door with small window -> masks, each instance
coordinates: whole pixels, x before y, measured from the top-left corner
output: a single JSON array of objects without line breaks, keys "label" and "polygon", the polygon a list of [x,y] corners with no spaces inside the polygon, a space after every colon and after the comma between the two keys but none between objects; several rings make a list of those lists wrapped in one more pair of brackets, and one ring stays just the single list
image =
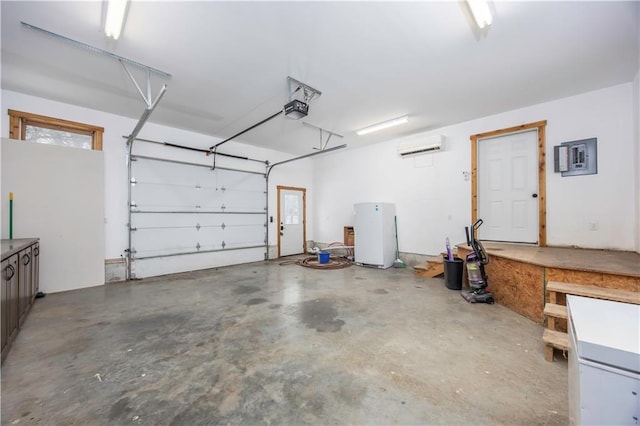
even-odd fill
[{"label": "door with small window", "polygon": [[278,186],[278,252],[279,256],[286,256],[304,253],[306,228],[305,230],[306,216],[306,189],[302,188]]}]

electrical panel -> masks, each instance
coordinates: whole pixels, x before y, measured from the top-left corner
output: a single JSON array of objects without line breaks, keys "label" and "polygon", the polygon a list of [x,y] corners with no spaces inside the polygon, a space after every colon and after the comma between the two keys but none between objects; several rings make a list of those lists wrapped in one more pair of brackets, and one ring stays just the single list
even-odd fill
[{"label": "electrical panel", "polygon": [[560,172],[563,176],[571,176],[593,174],[597,174],[597,137],[588,139],[566,142],[554,147],[554,172]]}]

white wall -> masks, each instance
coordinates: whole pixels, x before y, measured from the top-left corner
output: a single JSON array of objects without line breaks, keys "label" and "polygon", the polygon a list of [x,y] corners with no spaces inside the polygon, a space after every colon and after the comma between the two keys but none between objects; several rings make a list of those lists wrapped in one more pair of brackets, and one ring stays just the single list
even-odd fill
[{"label": "white wall", "polygon": [[634,156],[636,161],[635,166],[635,180],[636,184],[635,201],[635,216],[636,220],[635,247],[636,252],[640,253],[640,66],[633,82],[633,106],[634,128],[634,136],[635,154]]},{"label": "white wall", "polygon": [[[640,253],[640,55],[639,53],[638,73],[637,73],[633,82],[634,104],[633,113],[635,124],[635,131],[634,136],[636,165],[635,169],[636,173],[636,209],[635,213],[636,219],[636,243],[635,248],[638,253]],[[638,32],[639,48],[640,52],[640,27]],[[640,22],[640,11],[638,11],[638,19]]]},{"label": "white wall", "polygon": [[[12,109],[61,118],[101,126],[105,129],[103,144],[105,171],[105,258],[120,258],[127,246],[127,183],[126,144],[122,136],[130,134],[137,123],[137,119],[132,119],[104,112],[52,101],[3,89],[1,103],[3,113],[1,134],[8,135],[8,117],[5,110]],[[313,201],[314,194],[312,186],[312,161],[308,159],[279,166],[272,171],[270,180],[269,207],[270,214],[276,216],[276,185],[298,186],[307,188],[308,203]],[[197,147],[206,148],[221,140],[210,136],[155,124],[148,122],[137,137]],[[220,152],[247,156],[253,158],[267,160],[271,163],[291,158],[291,155],[271,150],[230,142],[220,147]],[[135,152],[156,156],[188,161],[201,161],[210,164],[210,160],[202,154],[160,146],[136,143]],[[277,244],[276,223],[270,225],[270,245]],[[313,211],[307,209],[308,223],[313,223]],[[306,236],[313,239],[313,230],[308,227]],[[189,269],[188,261],[184,260],[183,267]],[[141,100],[140,113],[145,107]]]},{"label": "white wall", "polygon": [[[541,120],[547,120],[547,239],[549,245],[634,250],[637,231],[635,198],[639,188],[635,172],[638,161],[628,154],[634,150],[633,86],[629,83],[572,97],[532,106],[434,130],[425,134],[443,134],[448,138],[445,151],[424,156],[402,159],[397,156],[397,139],[368,147],[329,154],[316,160],[314,177],[316,221],[315,236],[319,242],[342,241],[342,225],[353,225],[352,206],[356,202],[375,201],[396,203],[398,219],[400,251],[404,252],[433,255],[442,252],[447,235],[454,242],[464,242],[464,227],[469,224],[471,215],[470,182],[465,180],[463,172],[470,172],[470,135]],[[563,142],[592,137],[598,137],[598,175],[562,178],[553,171],[553,146]],[[598,231],[589,231],[589,222],[598,222]]]},{"label": "white wall", "polygon": [[[105,275],[104,252],[104,227],[103,223],[104,201],[103,185],[104,173],[103,153],[99,152],[26,142],[2,138],[2,207],[3,217],[8,218],[8,193],[14,192],[14,219],[13,238],[40,237],[40,290],[47,293],[104,284]],[[9,221],[2,223],[2,238],[9,238]]]}]

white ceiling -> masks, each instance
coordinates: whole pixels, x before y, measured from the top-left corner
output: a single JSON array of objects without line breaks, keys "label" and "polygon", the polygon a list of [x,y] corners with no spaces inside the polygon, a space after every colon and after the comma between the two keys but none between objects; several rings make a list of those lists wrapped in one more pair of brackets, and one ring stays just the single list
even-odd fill
[{"label": "white ceiling", "polygon": [[[226,138],[279,111],[288,99],[287,75],[319,89],[323,95],[311,103],[309,115],[300,121],[279,117],[243,135],[237,141],[297,154],[307,154],[320,145],[319,131],[302,125],[304,121],[344,135],[344,140],[332,139],[329,147],[345,142],[352,148],[633,80],[639,68],[639,2],[491,2],[495,22],[488,30],[480,33],[472,22],[465,2],[231,2],[137,1],[130,3],[124,31],[118,41],[108,40],[103,33],[104,2],[1,1],[2,36],[2,88],[136,118],[140,117],[145,105],[120,65],[115,61],[21,26],[20,20],[172,74],[168,79],[152,76],[153,96],[165,82],[169,88],[149,121]],[[356,129],[407,114],[410,123],[365,136],[355,136]],[[130,67],[140,82],[145,81],[143,72]],[[187,145],[190,141],[170,141]]]}]

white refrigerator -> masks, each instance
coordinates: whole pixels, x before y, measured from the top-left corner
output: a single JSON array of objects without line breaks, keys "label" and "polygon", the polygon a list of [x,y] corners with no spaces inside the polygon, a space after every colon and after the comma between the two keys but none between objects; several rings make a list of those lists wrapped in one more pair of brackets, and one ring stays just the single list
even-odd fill
[{"label": "white refrigerator", "polygon": [[391,203],[378,203],[371,202],[367,203],[359,203],[354,205],[355,261],[356,264],[384,269],[391,267],[396,259],[395,221],[395,205]]}]

